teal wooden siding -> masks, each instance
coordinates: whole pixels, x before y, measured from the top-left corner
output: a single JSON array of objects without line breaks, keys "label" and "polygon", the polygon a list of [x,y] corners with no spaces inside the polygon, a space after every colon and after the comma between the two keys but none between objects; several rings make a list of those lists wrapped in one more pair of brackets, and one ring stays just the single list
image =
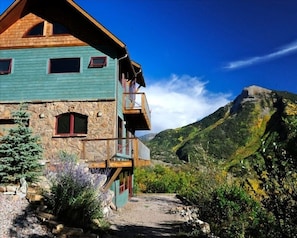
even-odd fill
[{"label": "teal wooden siding", "polygon": [[[118,78],[117,67],[117,60],[107,56],[107,62],[107,66],[102,68],[88,68],[89,62],[91,57],[100,56],[106,56],[94,48],[87,46],[79,47],[59,47],[45,48],[23,49],[0,50],[0,58],[13,58],[12,74],[4,75],[0,75],[0,102],[34,101],[65,100],[87,100],[110,99],[115,99],[117,95],[116,91]],[[66,58],[70,57],[79,57],[81,61],[80,69],[80,73],[70,73],[48,74],[49,58]]]},{"label": "teal wooden siding", "polygon": [[120,208],[127,204],[127,203],[129,199],[129,193],[128,189],[124,191],[121,193],[119,192],[120,182],[119,180],[115,180],[112,185],[110,189],[114,192],[114,194],[113,203],[117,206],[115,207]]}]

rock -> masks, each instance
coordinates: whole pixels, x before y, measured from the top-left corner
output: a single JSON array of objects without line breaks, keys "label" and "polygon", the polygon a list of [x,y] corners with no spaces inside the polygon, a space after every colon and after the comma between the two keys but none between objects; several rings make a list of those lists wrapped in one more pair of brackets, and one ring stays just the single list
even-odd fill
[{"label": "rock", "polygon": [[58,237],[70,237],[74,236],[76,237],[80,237],[84,235],[84,233],[83,229],[79,228],[69,227],[64,227],[63,225],[59,226],[58,224],[57,228],[58,227],[57,229],[53,229],[53,234],[56,234],[60,236]]},{"label": "rock", "polygon": [[15,194],[17,190],[17,186],[13,185],[7,185],[6,188],[6,192]]},{"label": "rock", "polygon": [[42,221],[49,220],[56,220],[56,217],[53,215],[49,213],[42,212],[38,212],[37,215]]},{"label": "rock", "polygon": [[1,193],[6,192],[6,187],[4,186],[0,186],[0,192],[3,192]]},{"label": "rock", "polygon": [[37,194],[27,193],[26,198],[31,202],[39,202],[43,201],[44,197],[41,195]]},{"label": "rock", "polygon": [[25,178],[21,178],[20,181],[20,187],[16,190],[16,194],[21,198],[25,198],[27,194],[28,186],[26,181]]},{"label": "rock", "polygon": [[199,220],[200,222],[199,226],[200,226],[202,233],[206,235],[206,234],[210,234],[211,230],[210,229],[210,225],[207,223]]},{"label": "rock", "polygon": [[185,220],[184,226],[186,230],[190,230],[190,231],[194,229],[199,229],[200,232],[204,235],[209,235],[211,232],[210,225],[207,223],[199,219],[199,210],[197,207],[193,206],[183,206],[181,207],[177,207],[173,210],[169,211],[172,213],[179,213]]},{"label": "rock", "polygon": [[24,194],[27,194],[28,186],[27,182],[26,182],[25,178],[21,178],[20,181],[20,187],[18,191]]}]

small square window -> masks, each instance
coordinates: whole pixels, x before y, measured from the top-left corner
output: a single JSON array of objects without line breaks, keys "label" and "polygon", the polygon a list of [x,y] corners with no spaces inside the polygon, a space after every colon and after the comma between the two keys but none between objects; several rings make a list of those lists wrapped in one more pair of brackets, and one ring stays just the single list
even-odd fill
[{"label": "small square window", "polygon": [[101,68],[106,66],[107,64],[107,57],[91,57],[90,63],[89,64],[89,68]]},{"label": "small square window", "polygon": [[9,74],[11,73],[11,66],[12,60],[10,59],[0,59],[0,75]]}]

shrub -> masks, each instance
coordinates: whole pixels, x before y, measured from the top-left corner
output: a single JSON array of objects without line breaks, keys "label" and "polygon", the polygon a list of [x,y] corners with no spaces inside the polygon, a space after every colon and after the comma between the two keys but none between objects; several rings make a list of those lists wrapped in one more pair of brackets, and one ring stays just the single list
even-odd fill
[{"label": "shrub", "polygon": [[100,181],[95,179],[85,166],[77,164],[73,161],[64,161],[54,174],[50,174],[50,180],[52,184],[51,188],[51,192],[49,195],[48,204],[54,215],[56,215],[58,219],[69,225],[90,229],[94,219],[102,219],[103,216],[100,198],[100,193],[96,186]]},{"label": "shrub", "polygon": [[224,238],[225,237],[231,238],[232,237],[274,237],[270,235],[273,231],[274,222],[274,217],[265,211],[258,202],[257,202],[243,189],[234,185],[225,185],[214,190],[210,199],[201,210],[201,217],[209,222],[214,233],[220,237]]}]

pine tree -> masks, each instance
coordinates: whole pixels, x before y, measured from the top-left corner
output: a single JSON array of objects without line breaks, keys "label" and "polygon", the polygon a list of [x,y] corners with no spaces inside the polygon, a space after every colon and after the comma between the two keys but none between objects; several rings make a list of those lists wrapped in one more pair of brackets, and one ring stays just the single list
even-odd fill
[{"label": "pine tree", "polygon": [[0,183],[15,183],[19,181],[22,177],[31,182],[36,181],[41,174],[42,170],[42,166],[40,162],[42,158],[42,148],[39,137],[33,135],[32,131],[29,127],[29,114],[25,110],[23,105],[21,105],[20,109],[13,113],[13,119],[16,125],[16,126],[10,129],[8,134],[0,138]]}]

